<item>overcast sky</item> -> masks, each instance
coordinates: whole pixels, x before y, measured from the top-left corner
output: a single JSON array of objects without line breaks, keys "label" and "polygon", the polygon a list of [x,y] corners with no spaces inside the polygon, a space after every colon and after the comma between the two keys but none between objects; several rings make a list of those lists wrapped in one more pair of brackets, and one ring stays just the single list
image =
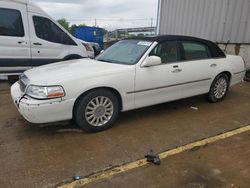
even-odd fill
[{"label": "overcast sky", "polygon": [[151,26],[151,18],[153,18],[153,25],[156,25],[157,11],[158,0],[29,0],[36,3],[49,14],[55,19],[66,18],[72,24],[84,23],[91,26],[95,25],[95,19],[97,19],[97,26],[104,27],[109,30],[118,29],[116,28],[134,27]]}]

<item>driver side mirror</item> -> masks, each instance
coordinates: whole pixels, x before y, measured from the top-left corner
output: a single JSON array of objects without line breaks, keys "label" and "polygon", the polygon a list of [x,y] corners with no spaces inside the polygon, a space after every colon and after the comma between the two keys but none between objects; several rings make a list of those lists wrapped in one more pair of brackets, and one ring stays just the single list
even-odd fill
[{"label": "driver side mirror", "polygon": [[151,56],[147,57],[146,61],[143,66],[145,67],[149,67],[159,65],[162,63],[161,58],[157,56]]}]

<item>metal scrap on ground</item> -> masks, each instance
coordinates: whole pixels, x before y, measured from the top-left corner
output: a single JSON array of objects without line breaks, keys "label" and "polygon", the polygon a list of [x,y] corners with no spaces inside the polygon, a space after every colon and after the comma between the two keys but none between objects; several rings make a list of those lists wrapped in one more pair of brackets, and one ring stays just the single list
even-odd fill
[{"label": "metal scrap on ground", "polygon": [[145,156],[147,159],[147,161],[152,163],[156,165],[160,165],[161,161],[158,154],[157,154],[152,150],[150,150],[148,154]]},{"label": "metal scrap on ground", "polygon": [[200,108],[192,106],[190,108],[194,110],[198,110]]}]

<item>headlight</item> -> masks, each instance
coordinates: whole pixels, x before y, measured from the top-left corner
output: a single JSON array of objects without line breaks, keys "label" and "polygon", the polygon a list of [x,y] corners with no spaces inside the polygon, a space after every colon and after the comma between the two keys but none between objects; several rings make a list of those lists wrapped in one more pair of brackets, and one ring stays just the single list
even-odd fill
[{"label": "headlight", "polygon": [[40,86],[30,85],[25,93],[31,97],[38,99],[50,99],[55,98],[64,97],[65,95],[64,89],[60,86]]}]

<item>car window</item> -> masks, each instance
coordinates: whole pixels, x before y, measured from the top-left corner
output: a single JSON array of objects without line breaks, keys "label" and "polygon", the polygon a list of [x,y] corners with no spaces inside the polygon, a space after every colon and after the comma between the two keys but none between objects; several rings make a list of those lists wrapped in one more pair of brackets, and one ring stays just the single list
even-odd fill
[{"label": "car window", "polygon": [[182,42],[183,47],[184,51],[185,60],[192,60],[203,59],[207,59],[211,57],[211,54],[207,45],[201,43],[195,42]]},{"label": "car window", "polygon": [[160,57],[162,61],[162,63],[166,63],[175,62],[179,60],[178,45],[177,41],[166,41],[168,42],[161,43],[156,46],[152,51],[150,54],[151,57],[152,55]]},{"label": "car window", "polygon": [[24,37],[24,30],[22,18],[21,13],[20,11],[14,9],[10,9],[0,8],[0,36],[5,36],[20,37]]},{"label": "car window", "polygon": [[68,45],[76,45],[74,41],[60,28],[54,23],[50,20],[46,18],[37,16],[34,16],[33,19],[35,30],[37,37],[39,38],[50,42],[63,44]]}]

